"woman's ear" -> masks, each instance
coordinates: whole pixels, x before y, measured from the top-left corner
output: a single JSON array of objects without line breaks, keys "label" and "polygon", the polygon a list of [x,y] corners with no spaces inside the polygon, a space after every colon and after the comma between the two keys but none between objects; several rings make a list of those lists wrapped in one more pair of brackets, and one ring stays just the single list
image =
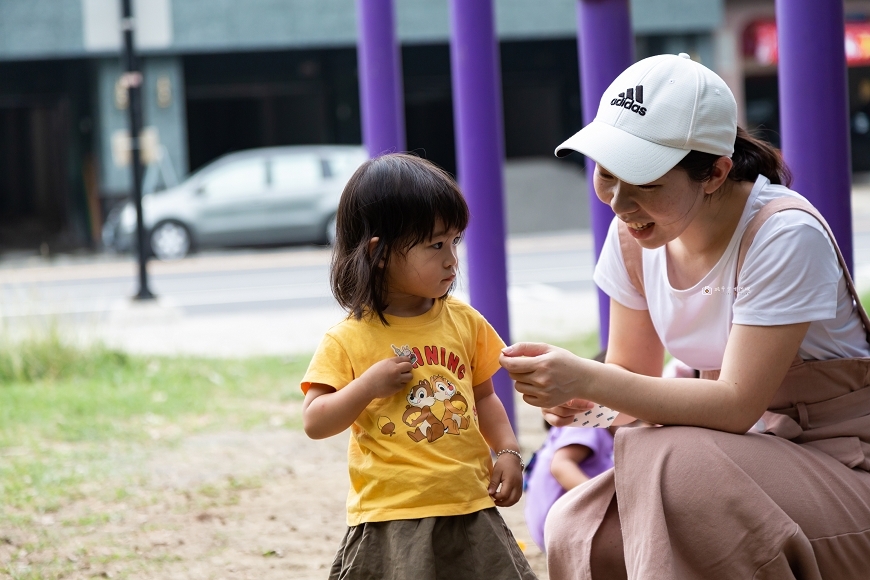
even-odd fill
[{"label": "woman's ear", "polygon": [[[368,253],[370,258],[372,258],[376,247],[379,241],[379,237],[374,237],[369,240],[368,246]],[[377,267],[384,268],[385,264],[385,261],[382,257]]]},{"label": "woman's ear", "polygon": [[717,191],[726,181],[733,166],[733,161],[728,157],[722,156],[717,159],[713,166],[710,178],[704,183],[704,190],[706,194],[711,194]]}]

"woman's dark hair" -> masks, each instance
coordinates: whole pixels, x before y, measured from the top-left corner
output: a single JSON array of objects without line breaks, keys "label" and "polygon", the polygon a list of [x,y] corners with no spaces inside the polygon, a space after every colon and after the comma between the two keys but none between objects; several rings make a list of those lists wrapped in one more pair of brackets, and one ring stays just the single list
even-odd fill
[{"label": "woman's dark hair", "polygon": [[[332,292],[339,304],[357,320],[369,315],[375,315],[386,325],[384,311],[387,306],[386,268],[395,252],[403,254],[413,246],[430,239],[439,225],[449,230],[465,231],[469,220],[468,206],[454,179],[445,171],[427,160],[408,154],[387,154],[363,163],[352,176],[344,188],[337,211],[336,236],[330,271],[330,281]],[[369,249],[370,239],[379,238],[373,249]]]},{"label": "woman's dark hair", "polygon": [[[733,166],[729,174],[728,178],[734,181],[755,181],[759,175],[764,175],[774,184],[789,186],[793,177],[785,163],[779,150],[768,143],[753,136],[742,128],[738,126],[732,158]],[[676,166],[684,169],[693,181],[701,182],[705,181],[711,177],[714,163],[722,156],[693,150],[688,153]]]}]

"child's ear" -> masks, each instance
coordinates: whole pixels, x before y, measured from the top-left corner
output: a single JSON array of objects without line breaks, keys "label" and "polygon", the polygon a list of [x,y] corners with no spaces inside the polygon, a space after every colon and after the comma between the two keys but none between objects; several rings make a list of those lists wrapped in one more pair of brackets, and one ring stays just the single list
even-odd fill
[{"label": "child's ear", "polygon": [[[379,237],[374,237],[369,240],[368,246],[368,253],[370,258],[371,258],[377,245],[379,241]],[[378,267],[382,268],[385,266],[385,262],[383,258],[379,261]]]}]

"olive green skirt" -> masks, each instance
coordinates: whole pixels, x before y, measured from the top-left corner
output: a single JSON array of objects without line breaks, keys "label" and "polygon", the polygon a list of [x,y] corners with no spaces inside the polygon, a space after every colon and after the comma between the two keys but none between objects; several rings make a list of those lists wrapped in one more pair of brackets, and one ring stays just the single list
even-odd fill
[{"label": "olive green skirt", "polygon": [[329,576],[329,580],[530,580],[536,578],[510,530],[496,509],[491,508],[465,515],[365,523],[349,528],[338,550]]}]

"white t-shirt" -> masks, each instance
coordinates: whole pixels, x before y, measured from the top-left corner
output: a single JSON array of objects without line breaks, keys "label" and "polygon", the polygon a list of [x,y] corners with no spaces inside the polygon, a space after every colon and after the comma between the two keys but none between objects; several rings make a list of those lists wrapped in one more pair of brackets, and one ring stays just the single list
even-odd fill
[{"label": "white t-shirt", "polygon": [[594,281],[610,297],[628,308],[649,311],[652,322],[667,351],[691,367],[700,370],[719,370],[732,324],[767,326],[807,322],[811,323],[799,351],[801,358],[823,360],[838,358],[870,356],[870,351],[860,319],[847,288],[835,251],[824,228],[815,218],[800,210],[787,210],[773,215],[761,227],[747,253],[736,288],[734,284],[740,240],[749,221],[764,204],[778,197],[805,198],[783,186],[774,185],[760,175],[752,189],[735,233],[718,263],[693,287],[683,290],[674,289],[668,281],[666,247],[642,251],[645,298],[631,283],[620,250],[616,217],[612,222],[594,274]]}]

